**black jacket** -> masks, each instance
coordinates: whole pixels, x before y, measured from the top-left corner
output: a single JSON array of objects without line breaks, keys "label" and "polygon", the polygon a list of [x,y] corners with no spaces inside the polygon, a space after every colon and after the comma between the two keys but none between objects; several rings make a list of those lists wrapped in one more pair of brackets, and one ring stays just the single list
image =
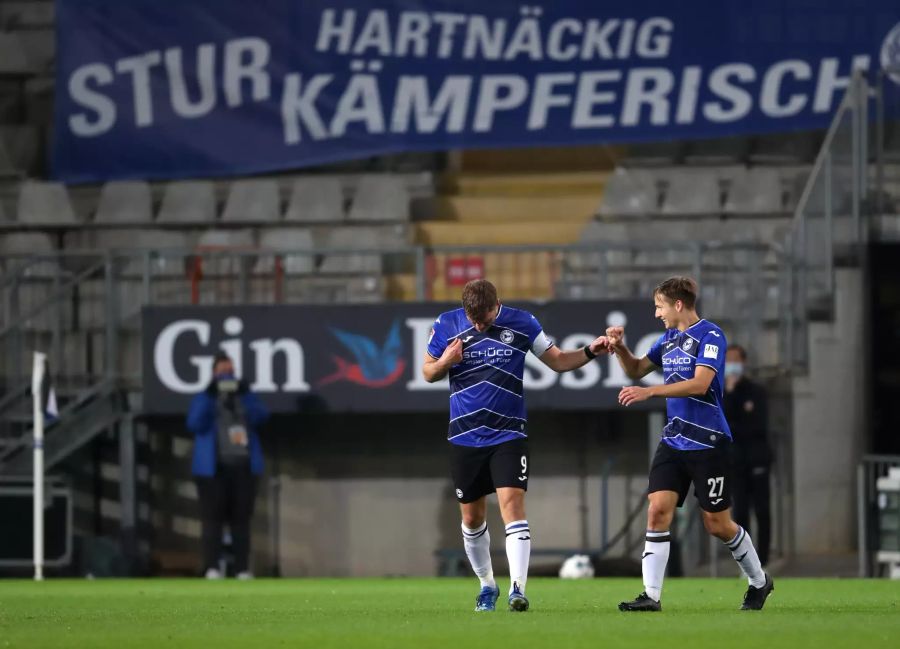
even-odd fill
[{"label": "black jacket", "polygon": [[725,415],[732,433],[734,457],[736,462],[755,466],[770,464],[772,457],[768,436],[768,400],[765,388],[742,376],[731,393],[725,391],[724,398]]}]

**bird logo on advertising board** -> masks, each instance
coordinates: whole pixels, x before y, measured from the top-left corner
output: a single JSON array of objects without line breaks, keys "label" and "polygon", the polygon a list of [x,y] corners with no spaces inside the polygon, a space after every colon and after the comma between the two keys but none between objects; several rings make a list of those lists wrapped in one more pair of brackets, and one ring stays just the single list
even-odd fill
[{"label": "bird logo on advertising board", "polygon": [[395,320],[382,345],[378,345],[369,337],[331,327],[331,332],[352,355],[354,360],[349,360],[343,356],[332,355],[332,359],[335,364],[335,371],[317,382],[317,387],[321,387],[342,381],[346,381],[370,388],[382,388],[392,385],[402,376],[407,364],[402,356],[402,343],[399,320]]}]

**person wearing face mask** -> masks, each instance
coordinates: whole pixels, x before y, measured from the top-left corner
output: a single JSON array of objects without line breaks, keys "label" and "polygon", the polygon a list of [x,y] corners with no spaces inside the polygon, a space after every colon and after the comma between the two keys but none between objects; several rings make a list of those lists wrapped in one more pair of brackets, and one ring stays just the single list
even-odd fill
[{"label": "person wearing face mask", "polygon": [[751,508],[755,517],[757,526],[754,536],[762,565],[768,564],[771,531],[770,490],[770,469],[772,454],[768,439],[768,403],[766,388],[746,377],[745,370],[747,357],[746,350],[738,345],[731,345],[726,352],[724,410],[733,435],[731,463],[733,482],[734,518],[737,523],[749,531]]},{"label": "person wearing face mask", "polygon": [[192,470],[197,487],[202,526],[203,570],[207,579],[222,578],[218,565],[222,550],[223,526],[228,523],[234,552],[236,576],[240,579],[253,578],[249,569],[250,529],[258,477],[263,471],[263,456],[257,430],[268,420],[269,413],[256,394],[252,393],[245,382],[236,377],[232,359],[220,351],[214,358],[213,378],[208,387],[192,400],[187,418],[187,427],[194,435]]}]

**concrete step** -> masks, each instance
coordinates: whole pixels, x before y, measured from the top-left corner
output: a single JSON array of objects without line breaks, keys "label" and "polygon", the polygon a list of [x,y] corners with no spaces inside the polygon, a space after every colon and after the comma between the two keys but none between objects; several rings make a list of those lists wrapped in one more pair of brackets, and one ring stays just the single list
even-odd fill
[{"label": "concrete step", "polygon": [[574,146],[501,149],[470,149],[462,151],[460,155],[460,166],[465,171],[486,171],[495,173],[573,170],[610,170],[614,168],[617,160],[623,153],[625,147],[604,145]]},{"label": "concrete step", "polygon": [[554,221],[578,222],[583,225],[592,218],[600,202],[599,195],[531,196],[448,196],[429,199],[425,212],[419,213],[428,220],[454,220],[467,223],[494,222],[503,223]]},{"label": "concrete step", "polygon": [[448,174],[441,179],[440,186],[445,193],[459,194],[469,196],[531,196],[587,195],[596,197],[598,203],[609,174],[605,171],[581,171],[560,173]]},{"label": "concrete step", "polygon": [[563,245],[577,241],[585,221],[546,221],[523,224],[509,223],[463,223],[444,221],[423,222],[416,225],[416,241],[431,246],[448,245],[473,246],[482,245],[490,246],[499,245]]}]

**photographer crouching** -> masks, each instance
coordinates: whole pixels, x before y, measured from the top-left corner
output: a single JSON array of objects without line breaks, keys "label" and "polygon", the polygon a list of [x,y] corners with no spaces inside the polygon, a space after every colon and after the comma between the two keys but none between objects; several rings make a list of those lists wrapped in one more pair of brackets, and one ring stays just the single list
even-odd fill
[{"label": "photographer crouching", "polygon": [[223,526],[227,521],[231,534],[237,579],[249,579],[250,526],[256,493],[257,479],[263,470],[263,457],[257,430],[270,416],[257,395],[251,392],[246,383],[236,378],[232,359],[220,351],[214,359],[213,378],[207,389],[194,397],[187,418],[187,427],[195,435],[192,468],[197,487],[202,523],[203,567],[207,579],[223,578],[218,566],[222,551]]}]

